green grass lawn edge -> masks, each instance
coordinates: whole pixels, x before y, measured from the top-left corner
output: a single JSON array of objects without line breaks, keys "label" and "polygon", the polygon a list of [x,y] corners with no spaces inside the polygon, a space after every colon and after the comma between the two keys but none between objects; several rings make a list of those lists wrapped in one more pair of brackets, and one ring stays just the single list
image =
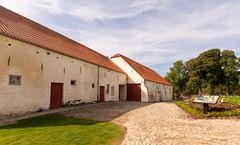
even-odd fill
[{"label": "green grass lawn edge", "polygon": [[71,117],[67,117],[57,114],[52,114],[21,120],[14,124],[0,127],[0,144],[6,144],[13,145],[18,144],[23,145],[28,144],[47,145],[54,144],[58,145],[67,144],[75,145],[82,144],[90,144],[94,145],[97,144],[111,145],[120,144],[123,140],[126,133],[126,128],[120,125],[110,122],[97,121],[93,120],[86,119],[82,119]]},{"label": "green grass lawn edge", "polygon": [[204,118],[223,118],[236,117],[240,117],[240,111],[236,110],[227,111],[217,112],[210,112],[206,114],[203,114],[203,112],[191,107],[183,101],[178,101],[174,103],[181,108],[186,112],[189,114],[190,114],[191,117],[199,119]]}]

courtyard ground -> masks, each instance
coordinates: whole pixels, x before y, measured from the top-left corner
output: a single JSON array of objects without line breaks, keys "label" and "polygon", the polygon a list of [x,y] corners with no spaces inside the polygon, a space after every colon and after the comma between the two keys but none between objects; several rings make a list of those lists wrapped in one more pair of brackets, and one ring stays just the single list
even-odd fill
[{"label": "courtyard ground", "polygon": [[172,103],[157,103],[149,104],[151,103],[127,102],[111,102],[107,103],[101,103],[93,105],[88,107],[64,112],[63,114],[83,118],[89,118],[99,120],[110,121],[124,126],[128,129],[124,140],[122,144],[127,145],[145,144],[148,145],[161,144],[179,144],[177,145],[184,144],[212,144],[210,145],[216,144],[217,145],[224,144],[228,145],[233,144],[240,144],[240,120],[228,119],[193,119],[180,108]]},{"label": "courtyard ground", "polygon": [[223,144],[229,145],[230,144],[240,144],[240,120],[236,119],[193,119],[179,107],[173,103],[152,103],[130,102],[104,102],[106,103],[91,104],[82,106],[58,109],[57,112],[66,116],[71,116],[81,118],[91,119],[103,121],[109,121],[125,126],[127,130],[125,137],[122,143],[124,145],[133,145],[140,144],[138,145],[171,144],[179,144],[177,145],[186,144],[214,144],[218,145]]}]

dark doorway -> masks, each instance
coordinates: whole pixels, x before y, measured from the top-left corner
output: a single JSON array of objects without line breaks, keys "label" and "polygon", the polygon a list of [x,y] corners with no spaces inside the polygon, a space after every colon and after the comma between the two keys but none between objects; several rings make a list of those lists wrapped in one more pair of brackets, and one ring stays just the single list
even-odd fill
[{"label": "dark doorway", "polygon": [[105,97],[104,99],[105,96],[104,97],[105,94],[104,88],[106,88],[104,86],[100,86],[100,102],[104,102],[105,101]]},{"label": "dark doorway", "polygon": [[57,108],[62,106],[63,90],[63,84],[61,83],[51,83],[51,94],[50,99],[51,97],[50,102],[50,109]]},{"label": "dark doorway", "polygon": [[119,85],[119,100],[126,100],[126,85]]},{"label": "dark doorway", "polygon": [[141,84],[127,84],[127,101],[141,101]]}]

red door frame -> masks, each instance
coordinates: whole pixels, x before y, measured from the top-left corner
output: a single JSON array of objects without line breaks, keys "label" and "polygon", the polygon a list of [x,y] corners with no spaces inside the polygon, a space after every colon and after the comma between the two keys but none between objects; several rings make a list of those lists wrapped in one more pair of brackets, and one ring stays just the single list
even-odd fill
[{"label": "red door frame", "polygon": [[104,92],[105,88],[104,86],[100,86],[100,102],[105,102],[105,90]]},{"label": "red door frame", "polygon": [[127,84],[127,101],[141,101],[141,84]]},{"label": "red door frame", "polygon": [[51,87],[50,98],[50,109],[58,108],[62,106],[63,104],[63,83],[51,83]]}]

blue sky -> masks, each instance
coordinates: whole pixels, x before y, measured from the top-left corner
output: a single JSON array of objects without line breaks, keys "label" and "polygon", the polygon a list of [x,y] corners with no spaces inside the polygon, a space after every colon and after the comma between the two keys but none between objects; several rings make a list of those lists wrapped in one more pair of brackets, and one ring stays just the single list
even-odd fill
[{"label": "blue sky", "polygon": [[111,56],[116,53],[120,53],[129,57],[157,71],[164,76],[174,61],[179,60],[187,60],[196,56],[201,52],[213,48],[230,49],[234,50],[237,55],[240,56],[240,1],[236,0],[203,0],[199,1],[193,0],[123,0],[119,1],[107,0],[70,0],[66,1],[62,0],[26,0],[22,1],[10,0],[0,0],[1,5],[46,26],[91,48],[107,56]]}]

